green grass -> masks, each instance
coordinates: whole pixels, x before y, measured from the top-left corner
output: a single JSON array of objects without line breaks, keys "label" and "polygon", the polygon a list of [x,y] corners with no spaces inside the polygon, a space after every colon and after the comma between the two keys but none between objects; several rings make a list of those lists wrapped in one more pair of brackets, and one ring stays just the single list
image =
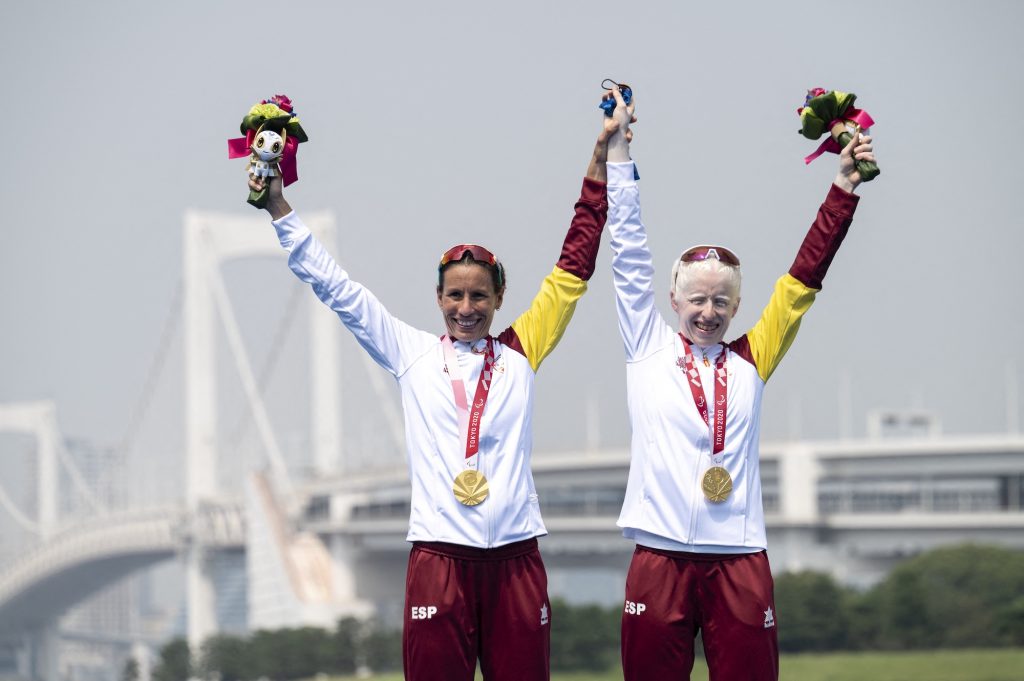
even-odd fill
[{"label": "green grass", "polygon": [[[863,653],[805,654],[782,655],[780,677],[782,681],[1021,681],[1024,677],[1024,648],[1013,649]],[[615,669],[604,674],[554,673],[551,681],[622,681],[621,670]],[[702,659],[697,659],[691,681],[708,681],[707,668]],[[402,681],[403,677],[399,674],[373,676],[367,681]],[[332,681],[350,681],[351,677],[341,677]]]},{"label": "green grass", "polygon": [[782,657],[780,677],[788,681],[929,681],[1019,681],[1024,678],[1024,649],[1015,649],[870,653],[850,653],[823,655],[790,655]]}]

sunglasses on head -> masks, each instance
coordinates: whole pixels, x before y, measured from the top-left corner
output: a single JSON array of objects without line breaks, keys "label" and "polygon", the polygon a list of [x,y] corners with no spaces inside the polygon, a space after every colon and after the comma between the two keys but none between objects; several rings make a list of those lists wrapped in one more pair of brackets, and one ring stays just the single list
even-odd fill
[{"label": "sunglasses on head", "polygon": [[474,244],[460,244],[449,249],[441,256],[439,267],[443,267],[450,262],[463,260],[467,251],[473,260],[490,265],[495,266],[499,263],[495,255],[484,247]]},{"label": "sunglasses on head", "polygon": [[737,256],[727,248],[720,246],[704,245],[700,245],[689,248],[680,257],[680,262],[685,263],[690,263],[699,262],[711,259],[716,259],[726,265],[734,267],[740,267],[740,262]]},{"label": "sunglasses on head", "polygon": [[474,261],[497,269],[499,286],[504,285],[504,274],[502,265],[494,254],[484,247],[474,244],[460,244],[450,248],[442,255],[438,266],[439,276],[444,267],[452,262],[457,262],[463,260],[467,253]]}]

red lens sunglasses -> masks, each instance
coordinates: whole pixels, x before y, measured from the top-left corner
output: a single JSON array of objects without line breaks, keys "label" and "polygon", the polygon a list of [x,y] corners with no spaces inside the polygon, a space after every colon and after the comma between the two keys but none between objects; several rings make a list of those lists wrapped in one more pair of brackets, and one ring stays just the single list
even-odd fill
[{"label": "red lens sunglasses", "polygon": [[[680,263],[692,263],[699,262],[711,259],[715,259],[726,265],[733,267],[740,267],[740,262],[737,256],[733,252],[726,248],[721,246],[707,245],[699,245],[690,248],[683,252],[680,258]],[[679,270],[677,269],[675,274],[674,283],[678,278]]]},{"label": "red lens sunglasses", "polygon": [[438,268],[440,280],[440,274],[444,267],[451,262],[461,261],[468,251],[471,258],[476,262],[497,268],[499,284],[500,286],[504,285],[504,274],[503,267],[495,255],[487,249],[481,246],[474,244],[459,244],[448,249],[441,257]]},{"label": "red lens sunglasses", "polygon": [[724,264],[735,267],[739,267],[740,263],[739,258],[727,248],[721,246],[707,245],[700,245],[687,249],[680,257],[680,261],[684,263],[698,262],[710,259],[714,259],[718,260]]}]

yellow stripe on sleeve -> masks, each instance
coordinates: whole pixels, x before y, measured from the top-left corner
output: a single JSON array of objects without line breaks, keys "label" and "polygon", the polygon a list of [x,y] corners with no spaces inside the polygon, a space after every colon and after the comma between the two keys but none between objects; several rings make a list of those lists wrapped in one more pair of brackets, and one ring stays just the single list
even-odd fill
[{"label": "yellow stripe on sleeve", "polygon": [[540,290],[533,300],[529,309],[517,318],[512,326],[518,337],[526,357],[534,371],[537,371],[542,361],[555,347],[564,333],[573,315],[577,300],[587,291],[587,282],[573,274],[557,267],[543,280]]},{"label": "yellow stripe on sleeve", "polygon": [[771,376],[792,344],[799,329],[802,317],[814,301],[818,290],[809,288],[787,273],[777,280],[773,293],[759,320],[747,334],[750,350],[759,375],[765,382]]}]

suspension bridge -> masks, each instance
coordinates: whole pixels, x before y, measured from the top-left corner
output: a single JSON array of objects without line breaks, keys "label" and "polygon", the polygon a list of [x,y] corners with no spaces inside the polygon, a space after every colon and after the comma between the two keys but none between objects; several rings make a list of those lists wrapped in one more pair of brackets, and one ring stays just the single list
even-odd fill
[{"label": "suspension bridge", "polygon": [[[185,218],[183,281],[136,412],[130,417],[122,450],[130,450],[178,323],[183,333],[185,442],[180,462],[182,483],[168,499],[123,498],[119,504],[96,490],[95,475],[83,470],[61,432],[55,403],[34,402],[0,405],[0,433],[20,433],[32,439],[32,491],[19,495],[0,478],[0,520],[25,540],[0,560],[0,677],[55,681],[68,676],[67,645],[84,637],[108,650],[126,650],[130,642],[109,631],[62,632],[61,617],[101,590],[151,566],[178,559],[184,571],[186,636],[193,649],[225,626],[217,605],[232,593],[244,602],[245,626],[251,629],[307,625],[332,626],[339,616],[379,614],[398,621],[407,549],[404,538],[410,508],[405,466],[395,458],[373,468],[358,460],[341,462],[339,323],[308,294],[310,442],[309,472],[297,478],[274,431],[263,395],[270,366],[254,368],[220,270],[226,261],[282,254],[262,219],[192,212]],[[907,438],[886,438],[880,430],[864,441],[766,443],[762,448],[762,484],[774,569],[822,569],[852,584],[871,584],[902,557],[963,539],[1024,548],[1024,439],[1019,435],[946,439],[926,430]],[[550,535],[541,541],[553,595],[615,600],[632,550],[614,526],[625,488],[628,451],[535,454],[535,478]],[[217,354],[218,340],[225,342],[244,395],[246,419],[263,454],[258,464],[224,478]],[[217,557],[244,555],[243,574],[233,590],[216,584]],[[330,248],[334,222],[329,214],[307,215],[307,223]],[[272,359],[298,303],[292,299],[270,343]],[[367,372],[384,405],[392,400],[377,369]],[[385,410],[390,433],[402,432],[398,414]],[[104,664],[111,679],[119,668],[113,658]]]}]

